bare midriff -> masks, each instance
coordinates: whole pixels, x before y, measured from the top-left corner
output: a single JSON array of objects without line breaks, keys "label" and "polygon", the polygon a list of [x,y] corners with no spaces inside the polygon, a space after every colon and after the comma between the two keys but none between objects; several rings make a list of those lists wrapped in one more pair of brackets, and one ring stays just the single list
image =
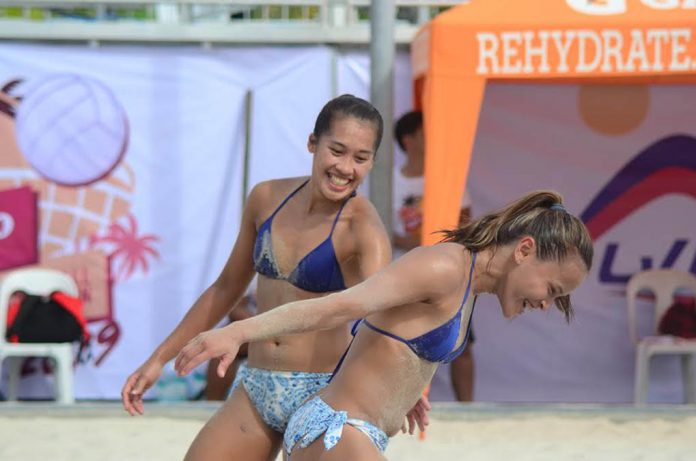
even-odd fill
[{"label": "bare midriff", "polygon": [[[349,324],[329,330],[323,330],[274,338],[269,340],[249,343],[248,365],[252,367],[275,370],[327,373],[333,372],[334,368],[350,342],[350,333]],[[323,296],[327,293],[312,293],[298,288],[283,280],[276,280],[265,277],[259,276],[257,291],[257,303],[258,313],[262,313],[289,302]]]},{"label": "bare midriff", "polygon": [[347,411],[349,418],[361,419],[371,423],[383,430],[390,437],[400,430],[404,421],[404,417],[416,403],[435,372],[437,364],[425,361],[419,358],[404,344],[368,329],[364,326],[359,329],[355,340],[339,371],[327,388],[319,392],[322,399],[334,409]]}]

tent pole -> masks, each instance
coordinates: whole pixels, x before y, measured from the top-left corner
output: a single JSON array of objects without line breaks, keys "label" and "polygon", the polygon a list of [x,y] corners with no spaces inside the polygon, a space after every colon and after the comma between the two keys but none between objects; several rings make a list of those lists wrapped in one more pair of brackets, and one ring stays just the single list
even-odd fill
[{"label": "tent pole", "polygon": [[246,200],[249,192],[250,158],[250,143],[252,127],[253,90],[250,87],[246,92],[244,102],[244,138],[243,161],[242,196],[242,208],[246,207]]},{"label": "tent pole", "polygon": [[370,93],[371,101],[380,112],[384,120],[384,134],[374,167],[369,177],[369,191],[370,199],[375,206],[390,236],[392,231],[391,215],[392,211],[392,176],[393,154],[393,128],[395,44],[394,33],[396,10],[394,0],[372,0],[370,13],[371,21],[370,53],[371,63],[371,76]]}]

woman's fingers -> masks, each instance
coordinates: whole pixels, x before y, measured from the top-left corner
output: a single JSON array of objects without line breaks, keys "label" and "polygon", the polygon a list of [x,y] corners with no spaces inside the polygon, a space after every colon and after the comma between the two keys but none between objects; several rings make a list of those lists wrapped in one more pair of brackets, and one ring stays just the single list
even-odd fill
[{"label": "woman's fingers", "polygon": [[174,367],[177,373],[181,376],[188,374],[192,370],[201,363],[212,358],[211,348],[206,339],[203,335],[199,335],[194,338],[181,350],[176,359]]},{"label": "woman's fingers", "polygon": [[217,369],[217,373],[220,378],[224,378],[225,375],[229,367],[232,363],[234,361],[235,355],[231,354],[224,354],[221,358],[218,365]]},{"label": "woman's fingers", "polygon": [[176,369],[177,373],[181,376],[188,374],[199,365],[213,357],[209,351],[196,345],[194,345],[191,349],[184,348],[179,355],[181,359],[179,365]]},{"label": "woman's fingers", "polygon": [[431,405],[427,396],[424,395],[420,397],[419,402],[420,403],[424,406],[425,409],[429,411],[432,409],[432,405]]},{"label": "woman's fingers", "polygon": [[413,435],[415,430],[416,424],[415,418],[412,412],[410,412],[407,416],[408,421],[409,425],[409,434]]},{"label": "woman's fingers", "polygon": [[220,358],[220,363],[217,369],[219,376],[223,377],[236,356],[239,349],[239,345],[228,338],[220,329],[199,335],[186,345],[178,355],[175,364],[175,369],[179,375],[185,375],[189,373],[199,365],[213,358]]},{"label": "woman's fingers", "polygon": [[146,388],[147,383],[142,373],[139,371],[129,377],[121,392],[122,401],[124,409],[132,416],[138,414],[142,415],[144,412],[144,408],[142,400],[142,396]]},{"label": "woman's fingers", "polygon": [[137,373],[133,373],[127,380],[123,387],[121,392],[122,402],[124,409],[132,416],[136,415],[136,410],[133,404],[133,396],[132,392],[138,377]]},{"label": "woman's fingers", "polygon": [[425,425],[426,427],[429,423],[428,417],[424,409],[421,405],[417,405],[415,409],[416,415],[417,413],[416,421],[421,432],[425,431]]},{"label": "woman's fingers", "polygon": [[181,374],[180,371],[183,367],[184,362],[189,360],[197,351],[201,350],[202,346],[199,336],[197,336],[191,340],[184,346],[175,359],[174,368],[177,372]]}]

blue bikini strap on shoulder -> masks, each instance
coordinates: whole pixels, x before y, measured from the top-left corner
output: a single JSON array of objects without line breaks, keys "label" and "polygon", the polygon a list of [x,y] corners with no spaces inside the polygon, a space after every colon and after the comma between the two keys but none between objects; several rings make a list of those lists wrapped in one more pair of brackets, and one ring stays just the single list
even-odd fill
[{"label": "blue bikini strap on shoulder", "polygon": [[306,185],[309,181],[309,179],[307,179],[299,186],[295,189],[288,195],[285,198],[280,204],[274,211],[268,219],[272,219],[295,194]]},{"label": "blue bikini strap on shoulder", "polygon": [[332,235],[335,228],[339,219],[343,209],[350,199],[356,196],[356,192],[354,190],[353,193],[342,203],[336,216],[334,219],[331,230],[329,236],[331,236]]}]

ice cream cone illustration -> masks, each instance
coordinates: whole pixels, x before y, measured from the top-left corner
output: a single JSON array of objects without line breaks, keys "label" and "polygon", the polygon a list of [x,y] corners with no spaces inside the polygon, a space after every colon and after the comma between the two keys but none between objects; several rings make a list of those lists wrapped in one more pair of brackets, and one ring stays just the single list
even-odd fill
[{"label": "ice cream cone illustration", "polygon": [[123,161],[128,139],[128,126],[123,108],[108,87],[93,79],[73,74],[47,75],[26,86],[19,80],[12,80],[0,88],[0,191],[29,185],[38,195],[39,225],[39,265],[61,269],[72,274],[77,281],[88,322],[100,322],[102,328],[96,335],[97,341],[108,346],[95,360],[98,365],[118,340],[120,329],[113,317],[111,302],[111,289],[114,282],[128,278],[136,271],[147,272],[152,261],[160,257],[154,246],[159,237],[152,235],[138,235],[138,224],[130,209],[136,184],[134,171]]}]

